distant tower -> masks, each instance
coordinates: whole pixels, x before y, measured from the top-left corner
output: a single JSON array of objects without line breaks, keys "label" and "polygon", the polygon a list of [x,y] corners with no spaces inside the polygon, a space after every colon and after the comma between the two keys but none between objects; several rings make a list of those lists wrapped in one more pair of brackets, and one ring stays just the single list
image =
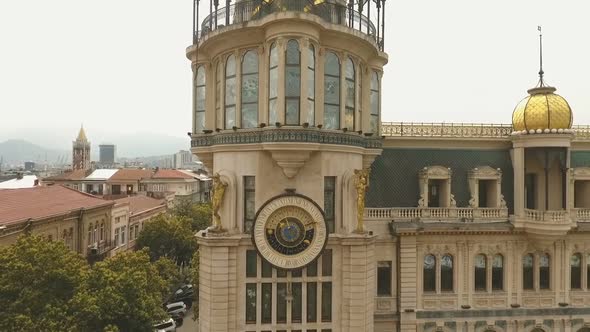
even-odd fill
[{"label": "distant tower", "polygon": [[114,144],[103,144],[99,145],[99,163],[107,165],[111,165],[115,163],[116,147]]},{"label": "distant tower", "polygon": [[84,130],[82,126],[81,127],[79,133],[75,141],[73,141],[73,149],[72,168],[75,170],[82,169],[86,170],[90,169],[90,143],[87,138]]}]

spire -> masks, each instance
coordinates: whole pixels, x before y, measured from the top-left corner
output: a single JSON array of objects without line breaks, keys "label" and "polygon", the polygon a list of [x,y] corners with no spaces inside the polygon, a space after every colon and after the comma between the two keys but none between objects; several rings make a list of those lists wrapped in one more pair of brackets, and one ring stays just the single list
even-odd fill
[{"label": "spire", "polygon": [[540,62],[539,79],[538,87],[545,87],[544,77],[543,64],[543,56],[542,37],[542,27],[538,25],[539,37],[539,48]]},{"label": "spire", "polygon": [[78,136],[76,140],[79,141],[87,141],[87,138],[82,124],[78,135]]}]

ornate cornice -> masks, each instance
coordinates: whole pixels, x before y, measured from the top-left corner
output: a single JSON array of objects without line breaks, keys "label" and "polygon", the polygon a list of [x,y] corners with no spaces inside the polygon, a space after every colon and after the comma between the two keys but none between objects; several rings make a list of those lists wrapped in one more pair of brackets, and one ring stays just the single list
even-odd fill
[{"label": "ornate cornice", "polygon": [[259,128],[255,129],[239,129],[235,131],[227,131],[215,133],[203,134],[192,134],[191,147],[206,147],[218,145],[239,144],[274,143],[317,143],[324,144],[345,145],[373,149],[378,149],[382,148],[382,139],[379,137],[368,137],[360,135],[356,133],[349,133],[317,129],[318,128]]}]

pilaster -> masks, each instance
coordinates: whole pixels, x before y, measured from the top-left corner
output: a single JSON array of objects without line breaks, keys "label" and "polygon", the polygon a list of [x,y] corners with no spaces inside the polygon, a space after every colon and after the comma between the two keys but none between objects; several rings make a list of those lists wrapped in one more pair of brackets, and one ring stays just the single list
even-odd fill
[{"label": "pilaster", "polygon": [[375,236],[370,235],[350,234],[342,239],[342,309],[341,316],[342,332],[350,332],[373,331],[374,319],[374,310],[375,284],[376,284],[375,275],[374,246]]},{"label": "pilaster", "polygon": [[200,331],[222,332],[236,331],[237,327],[237,276],[237,246],[239,242],[239,237],[212,237],[212,233],[199,232],[197,240],[199,245],[200,258],[199,263],[199,325]]},{"label": "pilaster", "polygon": [[416,239],[416,235],[401,235],[399,238],[399,269],[400,287],[399,291],[400,301],[400,332],[416,332],[416,317],[415,310],[417,306],[416,293],[417,295],[417,262]]}]

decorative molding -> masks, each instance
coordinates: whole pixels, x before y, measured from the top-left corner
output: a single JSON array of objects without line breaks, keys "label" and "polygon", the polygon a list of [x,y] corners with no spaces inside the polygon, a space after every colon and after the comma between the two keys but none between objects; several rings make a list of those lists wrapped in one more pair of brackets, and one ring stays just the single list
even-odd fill
[{"label": "decorative molding", "polygon": [[420,178],[428,180],[429,179],[450,179],[452,175],[452,170],[449,168],[441,166],[427,166],[429,167],[424,167],[419,173]]}]

